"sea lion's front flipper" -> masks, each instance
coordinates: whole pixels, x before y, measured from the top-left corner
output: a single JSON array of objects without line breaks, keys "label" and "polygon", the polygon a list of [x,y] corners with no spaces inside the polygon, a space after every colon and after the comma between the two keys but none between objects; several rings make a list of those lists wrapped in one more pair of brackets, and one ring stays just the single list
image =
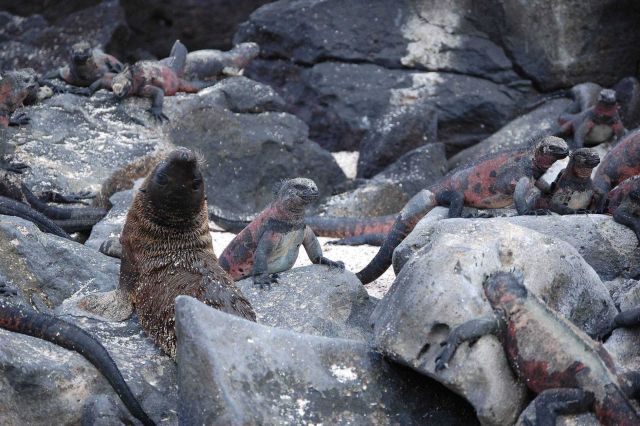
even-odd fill
[{"label": "sea lion's front flipper", "polygon": [[85,296],[76,302],[77,307],[85,311],[111,321],[118,322],[128,319],[133,314],[133,306],[127,293],[119,288],[112,291],[100,293],[93,293]]}]

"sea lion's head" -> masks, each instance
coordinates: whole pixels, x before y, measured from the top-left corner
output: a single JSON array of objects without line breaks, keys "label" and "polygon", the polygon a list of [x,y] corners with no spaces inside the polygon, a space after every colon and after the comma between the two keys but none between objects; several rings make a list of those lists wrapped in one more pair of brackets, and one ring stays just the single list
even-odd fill
[{"label": "sea lion's head", "polygon": [[122,71],[113,77],[112,84],[112,90],[114,94],[120,98],[124,98],[130,94],[133,88],[133,79],[132,72],[129,66],[130,65],[126,65]]},{"label": "sea lion's head", "polygon": [[161,225],[179,224],[192,222],[206,207],[205,187],[200,167],[200,161],[194,152],[186,148],[181,147],[169,153],[165,159],[159,163],[146,179],[140,190],[144,194],[145,204],[153,221]]},{"label": "sea lion's head", "polygon": [[534,164],[542,171],[548,170],[555,161],[565,158],[569,153],[569,149],[567,143],[561,138],[553,136],[545,136],[536,143],[534,151]]},{"label": "sea lion's head", "polygon": [[319,193],[317,186],[313,180],[306,178],[294,178],[285,180],[276,185],[275,191],[277,195],[277,202],[281,210],[297,214],[304,213],[305,208],[311,203],[318,199]]}]

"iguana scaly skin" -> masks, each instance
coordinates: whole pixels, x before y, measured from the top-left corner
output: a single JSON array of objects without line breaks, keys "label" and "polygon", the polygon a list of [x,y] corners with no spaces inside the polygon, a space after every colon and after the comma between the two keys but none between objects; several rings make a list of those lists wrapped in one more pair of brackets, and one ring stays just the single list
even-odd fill
[{"label": "iguana scaly skin", "polygon": [[612,140],[617,140],[624,134],[625,130],[618,111],[619,107],[616,98],[615,90],[607,89],[603,89],[600,93],[596,105],[580,113],[576,114],[563,115],[559,118],[560,130],[557,136],[568,136],[573,135],[572,149],[582,148],[584,146],[591,146]]},{"label": "iguana scaly skin", "polygon": [[635,131],[620,141],[606,154],[597,170],[593,180],[594,185],[602,196],[598,204],[598,212],[604,211],[606,199],[606,194],[613,188],[625,180],[633,176],[640,174],[640,131]]},{"label": "iguana scaly skin", "polygon": [[634,176],[622,182],[609,192],[606,205],[605,212],[612,215],[615,221],[628,227],[633,230],[640,245],[640,176]]},{"label": "iguana scaly skin", "polygon": [[551,186],[551,192],[544,193],[533,187],[528,180],[523,179],[518,183],[514,195],[514,202],[519,214],[523,215],[543,211],[549,211],[563,215],[589,212],[595,209],[600,196],[591,179],[592,170],[601,162],[596,151],[588,148],[582,148],[572,152],[567,166],[558,176]]},{"label": "iguana scaly skin", "polygon": [[[638,374],[619,375],[611,357],[603,347],[570,322],[554,313],[534,295],[530,294],[524,286],[521,274],[498,272],[488,277],[483,284],[485,294],[495,313],[489,317],[473,320],[456,327],[442,344],[443,350],[436,360],[436,372],[446,368],[452,360],[458,346],[465,341],[475,340],[487,334],[494,334],[501,337],[507,357],[513,369],[530,390],[540,395],[536,401],[536,422],[540,425],[553,425],[557,415],[578,412],[592,409],[600,422],[605,426],[640,425],[640,417],[626,396],[636,392],[638,385]],[[546,404],[550,400],[554,402],[553,406]]]},{"label": "iguana scaly skin", "polygon": [[254,283],[262,288],[269,287],[274,280],[273,274],[290,269],[296,261],[300,246],[303,245],[311,261],[315,264],[325,264],[331,267],[345,268],[343,262],[335,262],[323,257],[321,246],[312,230],[305,223],[305,208],[318,197],[318,190],[316,185],[311,179],[295,178],[283,182],[277,193],[276,199],[230,242],[221,255],[218,263],[236,280],[253,275]]},{"label": "iguana scaly skin", "polygon": [[437,205],[449,206],[449,217],[460,217],[464,206],[479,208],[503,208],[512,205],[514,192],[517,182],[524,178],[535,181],[543,175],[555,161],[568,156],[568,147],[562,139],[549,135],[536,143],[531,148],[507,151],[489,155],[469,165],[462,166],[449,172],[442,180],[417,194],[409,201],[398,215],[381,248],[374,258],[357,276],[365,284],[375,280],[390,266],[393,252],[398,245],[413,229],[416,223]]},{"label": "iguana scaly skin", "polygon": [[172,50],[172,56],[162,61],[140,61],[130,66],[126,66],[123,71],[117,74],[112,81],[112,90],[119,98],[123,98],[134,95],[152,98],[152,106],[149,111],[155,119],[161,122],[169,119],[162,111],[164,96],[172,96],[179,92],[195,93],[204,88],[212,85],[216,82],[187,81],[180,77],[183,75],[187,52],[186,48],[177,40]]}]

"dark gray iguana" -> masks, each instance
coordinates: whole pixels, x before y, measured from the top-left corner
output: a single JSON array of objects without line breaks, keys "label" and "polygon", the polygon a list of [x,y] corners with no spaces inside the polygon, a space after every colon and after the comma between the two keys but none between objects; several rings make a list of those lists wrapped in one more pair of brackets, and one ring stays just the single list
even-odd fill
[{"label": "dark gray iguana", "polygon": [[591,178],[592,171],[600,162],[599,156],[595,150],[587,148],[582,148],[574,151],[570,154],[570,159],[566,167],[560,173],[550,188],[550,192],[545,193],[532,186],[528,178],[519,181],[514,192],[514,202],[518,212],[522,215],[549,211],[563,215],[594,211],[601,195],[599,191],[595,186]]},{"label": "dark gray iguana", "polygon": [[262,288],[270,286],[272,282],[276,282],[277,276],[270,275],[290,269],[297,259],[300,245],[303,245],[311,261],[315,264],[322,264],[343,269],[345,265],[341,262],[336,262],[323,257],[321,247],[313,231],[305,223],[305,208],[319,196],[316,184],[311,179],[296,178],[284,181],[278,190],[276,199],[266,208],[243,230],[231,241],[220,256],[218,264],[236,280],[253,275],[254,283]]},{"label": "dark gray iguana", "polygon": [[436,359],[436,371],[446,368],[451,361],[459,345],[467,341],[474,341],[485,335],[494,334],[502,339],[506,355],[513,369],[530,390],[539,394],[535,401],[537,425],[555,425],[556,416],[593,410],[599,421],[606,426],[640,425],[640,417],[627,398],[640,391],[640,374],[636,372],[620,374],[616,371],[612,358],[605,349],[570,322],[554,313],[535,296],[526,291],[521,273],[497,272],[488,277],[483,284],[485,294],[495,313],[489,317],[469,321],[453,329],[442,345],[444,349]]}]

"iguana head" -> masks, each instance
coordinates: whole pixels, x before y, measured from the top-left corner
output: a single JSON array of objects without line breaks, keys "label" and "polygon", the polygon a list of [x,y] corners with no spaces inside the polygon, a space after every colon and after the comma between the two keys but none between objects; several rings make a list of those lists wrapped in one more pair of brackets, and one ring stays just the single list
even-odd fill
[{"label": "iguana head", "polygon": [[574,174],[579,177],[588,178],[590,177],[593,169],[601,162],[598,154],[595,150],[588,148],[580,148],[571,153],[569,165],[566,167],[571,167]]},{"label": "iguana head", "polygon": [[317,199],[319,195],[318,188],[313,180],[305,178],[295,178],[281,181],[276,187],[277,195],[276,202],[280,211],[290,212],[296,214],[303,214],[306,207]]},{"label": "iguana head", "polygon": [[92,49],[91,45],[87,42],[80,42],[73,45],[70,50],[71,60],[76,64],[84,64],[92,55]]},{"label": "iguana head", "polygon": [[123,98],[130,94],[133,88],[133,79],[132,72],[128,64],[120,73],[113,77],[112,84],[112,90],[115,95],[121,98]]},{"label": "iguana head", "polygon": [[610,89],[602,89],[598,97],[598,101],[597,102],[601,104],[612,105],[616,104],[617,100],[616,97],[616,93],[614,90]]},{"label": "iguana head", "polygon": [[524,277],[521,271],[504,272],[500,271],[489,275],[484,281],[483,286],[485,294],[493,308],[505,308],[507,309],[519,300],[527,297],[528,292],[524,284]]},{"label": "iguana head", "polygon": [[565,158],[569,153],[569,149],[567,143],[561,138],[553,136],[546,136],[538,141],[535,145],[533,162],[535,166],[544,172],[544,171],[548,170],[555,161]]}]

